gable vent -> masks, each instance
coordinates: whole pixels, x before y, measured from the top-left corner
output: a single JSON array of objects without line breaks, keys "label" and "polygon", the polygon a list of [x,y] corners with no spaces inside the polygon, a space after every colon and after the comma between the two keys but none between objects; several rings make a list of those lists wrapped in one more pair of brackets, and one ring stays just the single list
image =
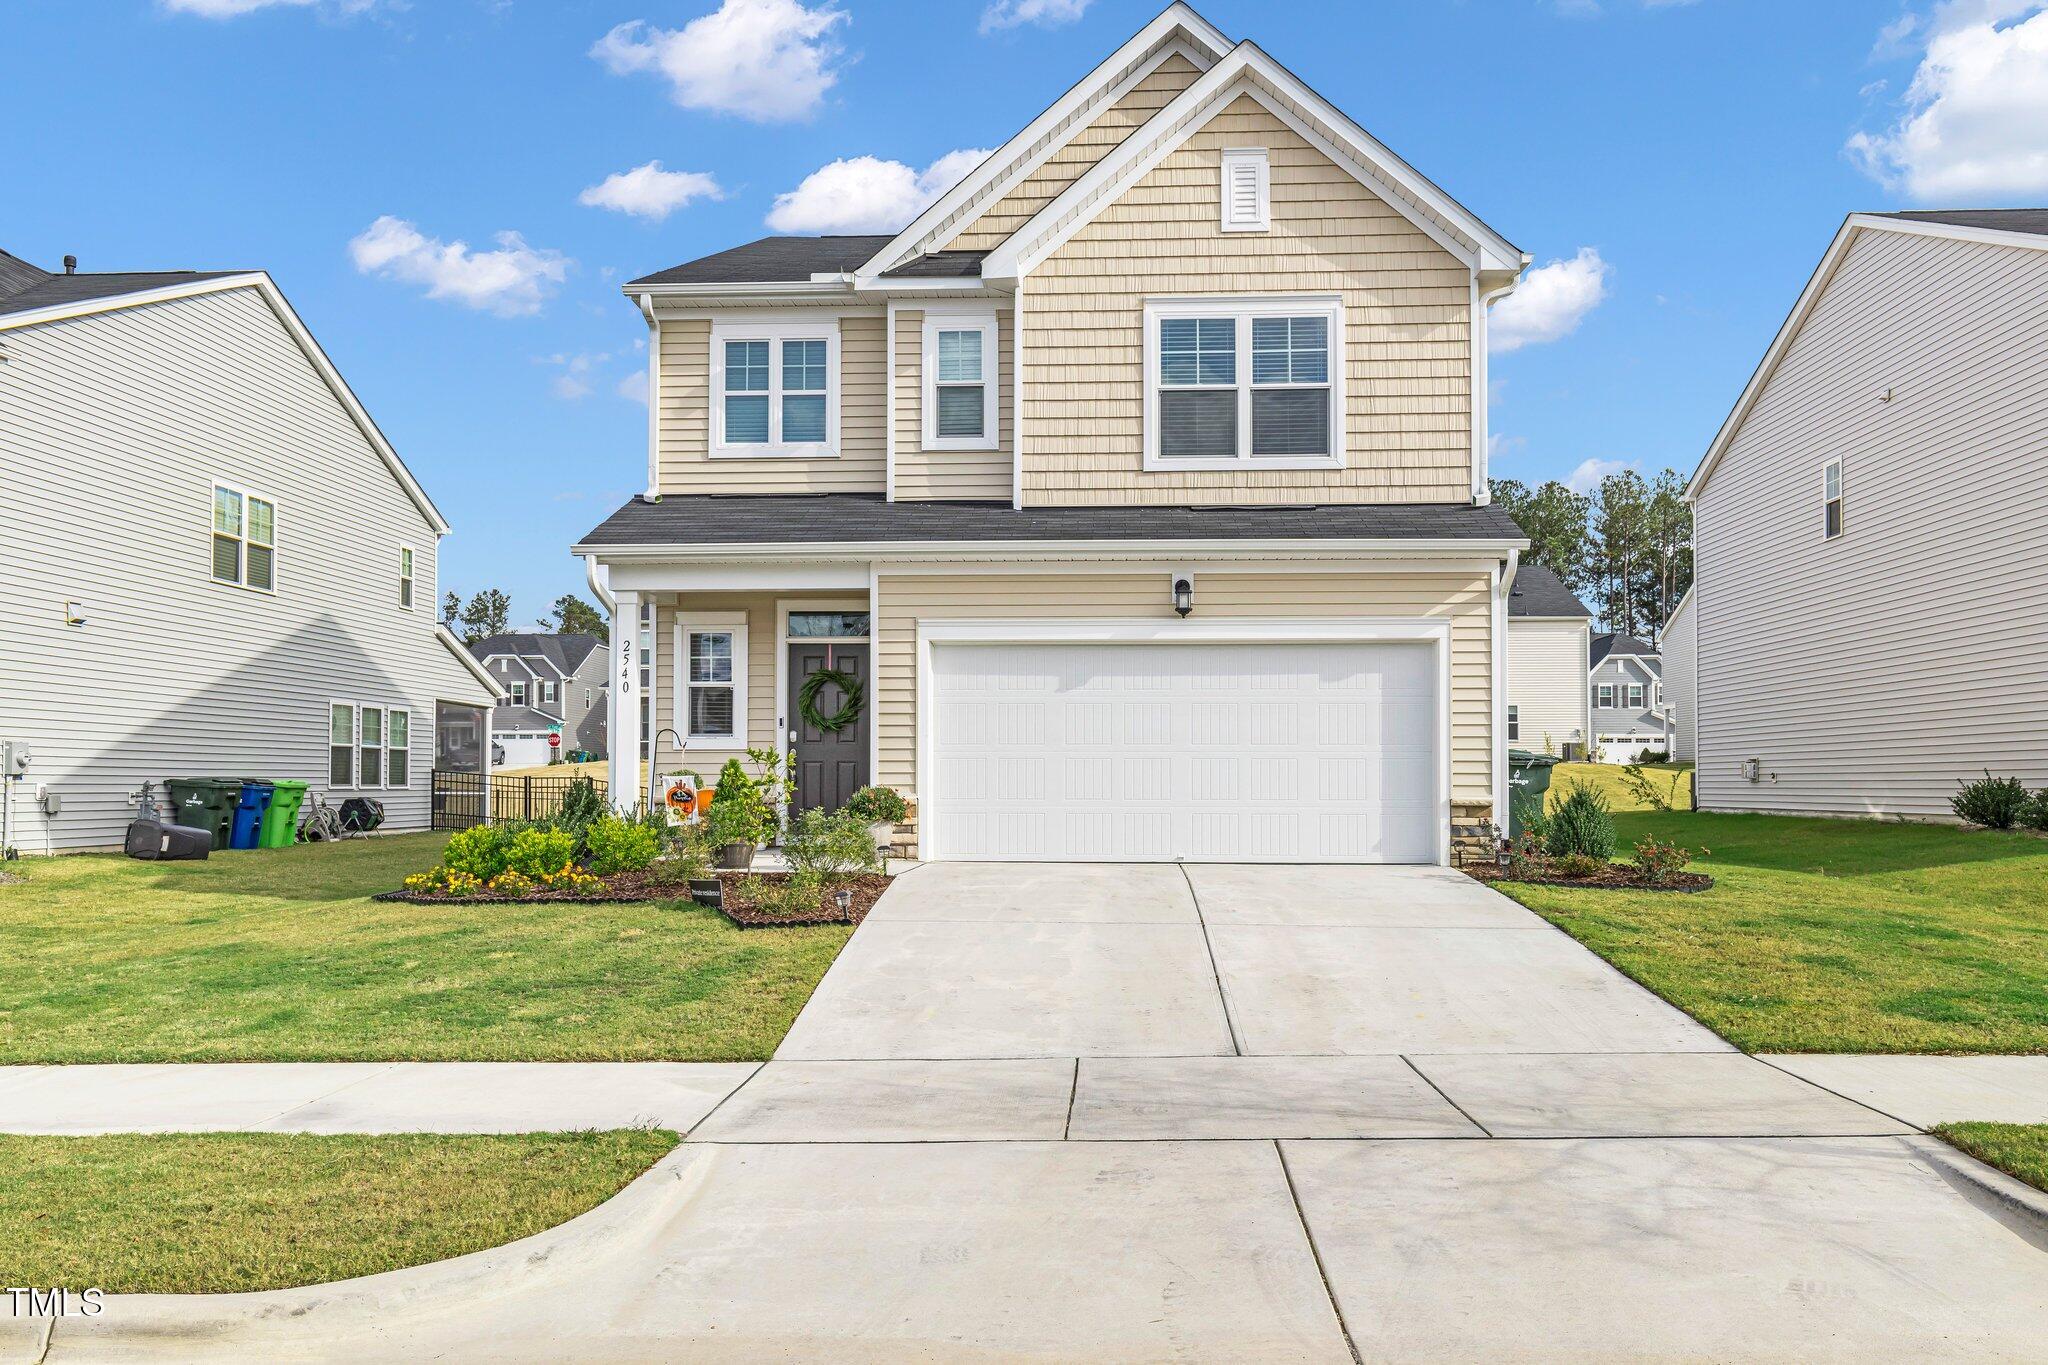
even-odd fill
[{"label": "gable vent", "polygon": [[1222,154],[1222,189],[1221,226],[1224,231],[1265,231],[1269,225],[1270,176],[1267,151],[1263,148],[1226,149]]}]

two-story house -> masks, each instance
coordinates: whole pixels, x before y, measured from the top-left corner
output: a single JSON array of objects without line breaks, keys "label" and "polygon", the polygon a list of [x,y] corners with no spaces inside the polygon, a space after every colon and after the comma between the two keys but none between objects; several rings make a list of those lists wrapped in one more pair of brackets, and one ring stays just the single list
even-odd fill
[{"label": "two-story house", "polygon": [[706,773],[749,744],[794,748],[802,804],[833,804],[870,779],[912,795],[922,858],[1447,862],[1453,828],[1503,810],[1506,584],[1526,539],[1485,493],[1487,307],[1516,284],[1526,256],[1251,42],[1234,42],[1180,3],[1164,11],[897,234],[766,239],[657,272],[625,286],[650,330],[652,420],[646,489],[576,545],[615,612],[611,734],[615,791],[633,789],[642,713],[638,621],[648,621],[654,766]]},{"label": "two-story house", "polygon": [[1696,577],[1682,626],[1699,804],[1705,809],[1949,819],[1958,782],[1990,772],[2048,787],[2048,379],[2042,324],[2048,292],[2048,208],[1854,214],[1842,226],[1701,462],[1688,488],[1695,519]]},{"label": "two-story house", "polygon": [[130,273],[48,272],[0,252],[0,681],[0,738],[23,743],[33,755],[7,817],[13,843],[27,853],[118,846],[141,784],[183,775],[304,780],[330,801],[364,794],[382,801],[391,829],[427,828],[434,766],[481,771],[484,712],[496,697],[488,675],[435,619],[437,550],[449,527],[269,277],[261,271]]},{"label": "two-story house", "polygon": [[[503,689],[506,700],[492,712],[493,766],[518,768],[541,765],[577,754],[604,759],[609,666],[604,642],[595,635],[516,632],[487,637],[470,644],[471,652]],[[550,737],[559,735],[559,745],[550,745]]]},{"label": "two-story house", "polygon": [[1665,752],[1669,741],[1669,727],[1663,694],[1663,660],[1656,645],[1626,634],[1608,632],[1591,635],[1588,663],[1588,692],[1591,704],[1592,759],[1599,762],[1626,763],[1635,761],[1644,751]]},{"label": "two-story house", "polygon": [[1512,580],[1508,605],[1507,743],[1510,747],[1571,760],[1587,755],[1587,736],[1592,733],[1591,696],[1586,685],[1592,613],[1554,572],[1538,564],[1522,563]]}]

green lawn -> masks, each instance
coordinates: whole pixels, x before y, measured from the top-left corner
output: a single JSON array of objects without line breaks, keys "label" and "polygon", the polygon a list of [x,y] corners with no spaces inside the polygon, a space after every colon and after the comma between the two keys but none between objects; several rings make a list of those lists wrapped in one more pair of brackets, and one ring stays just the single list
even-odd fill
[{"label": "green lawn", "polygon": [[0,1063],[288,1060],[754,1060],[769,1057],[851,931],[843,927],[740,931],[720,916],[687,903],[446,906],[376,903],[366,898],[435,861],[444,836],[409,835],[269,851],[225,852],[203,863],[152,863],[99,855],[18,861],[23,883],[0,886]]},{"label": "green lawn", "polygon": [[609,1198],[675,1146],[677,1134],[653,1129],[560,1134],[324,1136],[281,1134],[122,1135],[83,1137],[0,1137],[0,1284],[102,1288],[110,1292],[233,1293],[327,1282],[440,1260],[506,1243],[561,1223]]},{"label": "green lawn", "polygon": [[2048,842],[2038,837],[1941,826],[1742,815],[1631,812],[1616,815],[1622,853],[1647,833],[1713,852],[1695,865],[1717,877],[1717,888],[1703,894],[1589,891],[1505,884],[1501,887],[1639,981],[1749,1052],[2048,1053]]},{"label": "green lawn", "polygon": [[1933,1132],[1967,1153],[2038,1189],[2048,1192],[2048,1125],[2025,1125],[1990,1123],[1954,1123],[1938,1126]]},{"label": "green lawn", "polygon": [[[1610,808],[1616,811],[1650,809],[1624,784],[1625,765],[1563,762],[1553,769],[1550,800],[1554,803],[1569,785],[1590,785],[1607,798]],[[1643,764],[1644,776],[1672,807],[1684,810],[1691,805],[1693,764]]]}]

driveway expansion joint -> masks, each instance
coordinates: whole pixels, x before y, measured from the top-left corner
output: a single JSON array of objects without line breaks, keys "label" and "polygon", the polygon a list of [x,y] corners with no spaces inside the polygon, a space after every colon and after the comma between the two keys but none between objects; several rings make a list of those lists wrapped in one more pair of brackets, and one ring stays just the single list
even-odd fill
[{"label": "driveway expansion joint", "polygon": [[1177,864],[1185,883],[1201,930],[1205,949],[1234,1052],[1238,1055],[1244,1055],[1244,1049],[1231,1006],[1228,991],[1222,980],[1206,918],[1203,913],[1199,896],[1185,862]]}]

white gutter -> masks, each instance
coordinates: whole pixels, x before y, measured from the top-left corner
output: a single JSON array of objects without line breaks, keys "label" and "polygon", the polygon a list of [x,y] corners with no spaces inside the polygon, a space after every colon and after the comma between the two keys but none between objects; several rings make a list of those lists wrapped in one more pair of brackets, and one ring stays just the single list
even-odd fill
[{"label": "white gutter", "polygon": [[[1481,293],[1476,271],[1473,275],[1474,310],[1472,331],[1471,392],[1473,441],[1471,495],[1475,505],[1490,504],[1489,462],[1490,424],[1488,339],[1490,306],[1516,291],[1520,282],[1520,274],[1503,288]],[[1533,258],[1524,253],[1521,268],[1526,269]]]},{"label": "white gutter", "polygon": [[1503,563],[1493,607],[1493,685],[1492,689],[1493,731],[1494,823],[1501,831],[1508,828],[1510,789],[1506,719],[1509,659],[1508,654],[1509,605],[1513,583],[1519,571],[1519,551],[1510,551]]},{"label": "white gutter", "polygon": [[1339,555],[1468,560],[1485,558],[1500,559],[1527,548],[1528,541],[1517,539],[1314,539],[1226,540],[1194,538],[1163,540],[1077,537],[1045,540],[773,542],[596,545],[577,544],[571,553],[613,561],[721,561],[739,558],[808,560],[833,559],[909,562],[920,560],[983,559],[1036,554],[1076,558],[1154,558],[1164,555],[1192,555],[1205,558],[1288,556],[1323,560]]},{"label": "white gutter", "polygon": [[586,566],[587,581],[599,604],[608,612],[616,612],[616,600],[609,587],[609,569],[596,554],[587,554],[583,556]]}]

